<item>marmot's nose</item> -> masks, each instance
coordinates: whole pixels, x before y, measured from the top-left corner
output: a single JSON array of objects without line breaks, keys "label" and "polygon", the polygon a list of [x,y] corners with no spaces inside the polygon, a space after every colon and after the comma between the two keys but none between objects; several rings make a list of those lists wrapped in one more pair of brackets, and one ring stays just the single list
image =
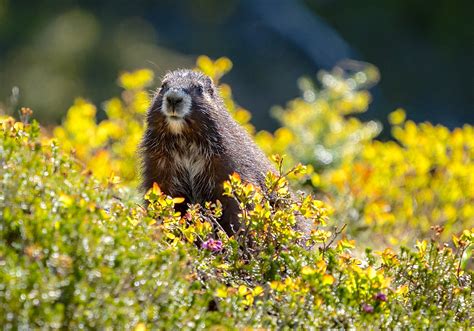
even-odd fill
[{"label": "marmot's nose", "polygon": [[167,101],[170,106],[174,107],[180,103],[182,102],[183,98],[181,96],[174,94],[169,94],[166,98]]}]

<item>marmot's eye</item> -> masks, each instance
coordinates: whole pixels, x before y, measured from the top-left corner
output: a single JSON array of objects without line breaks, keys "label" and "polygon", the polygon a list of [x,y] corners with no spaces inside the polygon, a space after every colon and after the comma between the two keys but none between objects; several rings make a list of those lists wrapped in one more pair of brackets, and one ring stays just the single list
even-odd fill
[{"label": "marmot's eye", "polygon": [[198,93],[201,94],[203,93],[203,86],[201,85],[197,85],[195,88]]}]

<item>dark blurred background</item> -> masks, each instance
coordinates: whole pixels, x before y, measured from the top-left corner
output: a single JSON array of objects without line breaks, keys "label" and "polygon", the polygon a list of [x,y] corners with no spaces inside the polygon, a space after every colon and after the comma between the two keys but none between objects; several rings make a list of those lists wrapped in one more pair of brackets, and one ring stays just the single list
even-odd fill
[{"label": "dark blurred background", "polygon": [[382,80],[373,90],[375,100],[365,117],[384,120],[387,114],[398,107],[406,108],[410,117],[418,121],[426,120],[452,127],[474,122],[473,106],[474,4],[472,0],[445,1],[395,0],[201,0],[135,0],[59,0],[0,0],[0,100],[4,108],[9,106],[11,95],[19,93],[19,105],[32,107],[40,120],[50,123],[59,122],[75,96],[83,96],[98,104],[121,91],[114,82],[120,71],[146,67],[153,68],[158,77],[168,70],[179,67],[192,67],[197,56],[205,53],[212,58],[227,56],[234,62],[234,70],[223,79],[232,85],[236,101],[253,112],[255,125],[261,129],[273,129],[277,124],[268,116],[271,105],[281,105],[299,94],[295,80],[303,75],[314,77],[318,69],[329,69],[346,57],[374,63],[381,70]]}]

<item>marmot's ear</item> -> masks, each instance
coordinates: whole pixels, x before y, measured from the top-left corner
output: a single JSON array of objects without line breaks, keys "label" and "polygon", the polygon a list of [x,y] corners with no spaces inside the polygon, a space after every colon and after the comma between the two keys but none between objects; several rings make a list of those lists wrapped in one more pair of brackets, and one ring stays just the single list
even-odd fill
[{"label": "marmot's ear", "polygon": [[206,86],[205,88],[208,93],[212,96],[214,96],[215,92],[214,84],[211,78],[207,76],[206,77]]}]

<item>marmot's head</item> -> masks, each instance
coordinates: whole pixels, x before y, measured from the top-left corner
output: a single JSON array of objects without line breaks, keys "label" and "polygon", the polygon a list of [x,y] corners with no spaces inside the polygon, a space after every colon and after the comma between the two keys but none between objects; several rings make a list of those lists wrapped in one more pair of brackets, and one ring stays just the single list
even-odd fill
[{"label": "marmot's head", "polygon": [[207,121],[209,112],[215,107],[216,89],[213,83],[209,77],[203,74],[190,70],[176,70],[169,73],[163,78],[161,87],[158,90],[148,114],[148,122],[149,126],[154,126],[163,128],[174,134],[180,134],[194,126],[199,125],[199,121]]}]

